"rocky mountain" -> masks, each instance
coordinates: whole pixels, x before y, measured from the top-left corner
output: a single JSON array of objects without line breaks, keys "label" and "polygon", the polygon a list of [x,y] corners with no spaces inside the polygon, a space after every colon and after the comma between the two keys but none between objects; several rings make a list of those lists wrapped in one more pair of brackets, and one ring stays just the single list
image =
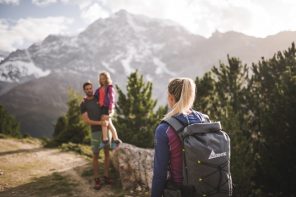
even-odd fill
[{"label": "rocky mountain", "polygon": [[131,14],[122,10],[108,18],[97,20],[76,36],[49,35],[41,43],[35,43],[25,50],[17,50],[9,54],[0,64],[0,103],[21,122],[21,129],[23,133],[28,133],[34,136],[50,136],[53,131],[53,126],[58,116],[66,112],[67,90],[70,86],[82,94],[81,86],[84,81],[90,80],[97,84],[97,74],[103,70],[109,71],[115,84],[118,84],[121,88],[125,88],[127,76],[137,68],[146,79],[153,82],[154,97],[158,99],[160,104],[164,104],[166,96],[164,92],[169,78],[176,76],[188,76],[193,78],[200,76],[214,65],[218,65],[219,61],[225,61],[227,54],[238,57],[245,63],[257,62],[261,56],[270,57],[277,51],[286,49],[296,37],[296,32],[284,32],[264,38],[257,38],[234,32],[228,32],[224,33],[216,32],[208,39],[201,36],[192,34],[179,25],[171,21],[151,18],[145,16]]},{"label": "rocky mountain", "polygon": [[5,57],[9,55],[9,52],[1,50],[0,51],[0,62],[5,59]]}]

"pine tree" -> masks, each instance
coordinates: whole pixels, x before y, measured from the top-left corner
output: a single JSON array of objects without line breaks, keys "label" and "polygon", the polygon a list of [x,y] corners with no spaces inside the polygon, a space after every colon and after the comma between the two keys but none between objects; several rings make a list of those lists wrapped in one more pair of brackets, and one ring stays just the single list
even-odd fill
[{"label": "pine tree", "polygon": [[234,184],[236,185],[235,192],[237,196],[292,196],[296,193],[294,177],[296,176],[296,170],[294,159],[296,152],[295,146],[296,142],[296,126],[295,121],[296,117],[295,113],[296,109],[296,49],[294,44],[286,51],[275,54],[273,58],[267,60],[264,58],[257,64],[252,64],[251,77],[249,80],[247,65],[242,65],[238,58],[228,58],[228,65],[220,64],[219,68],[214,67],[210,72],[205,74],[202,78],[196,78],[197,88],[197,99],[194,105],[200,110],[209,114],[212,119],[221,121],[224,130],[229,132],[231,139],[231,168]]},{"label": "pine tree", "polygon": [[203,77],[202,78],[196,77],[195,83],[196,85],[196,97],[194,103],[194,109],[195,109],[204,113],[211,117],[213,117],[215,116],[215,112],[213,115],[213,110],[210,109],[217,108],[215,105],[217,102],[215,101],[217,97],[215,97],[215,81],[213,78],[213,74],[210,70],[210,72],[205,73]]},{"label": "pine tree", "polygon": [[63,116],[59,117],[55,126],[54,133],[53,132],[53,137],[56,139],[58,139],[60,134],[65,132],[67,128],[68,124],[68,122],[66,116]]},{"label": "pine tree", "polygon": [[272,193],[276,196],[292,196],[296,193],[294,177],[296,176],[295,156],[296,152],[295,146],[296,142],[296,114],[296,50],[294,42],[289,49],[283,52],[279,52],[268,60],[264,58],[252,67],[253,74],[250,85],[250,89],[251,95],[249,99],[251,103],[250,107],[253,112],[252,128],[258,141],[256,148],[258,152],[257,168],[256,181],[263,191]]},{"label": "pine tree", "polygon": [[9,114],[4,108],[1,104],[0,106],[0,133],[1,133],[12,136],[16,137],[20,137],[21,136],[19,127],[20,128],[19,124],[14,117]]},{"label": "pine tree", "polygon": [[142,75],[141,75],[136,71],[131,73],[128,79],[127,85],[126,87],[127,91],[126,95],[117,85],[116,87],[118,94],[118,101],[116,105],[116,119],[115,124],[120,138],[125,142],[133,144],[140,147],[153,147],[153,139],[154,131],[157,125],[164,114],[165,108],[159,108],[156,113],[154,111],[157,101],[152,98],[152,83],[150,82],[145,83]]},{"label": "pine tree", "polygon": [[248,115],[248,110],[246,107],[246,90],[248,83],[248,70],[247,65],[243,65],[239,59],[237,58],[227,56],[228,64],[220,63],[219,67],[215,67],[201,78],[196,77],[197,91],[197,97],[194,106],[202,112],[208,114],[212,120],[220,121],[224,130],[230,135],[231,141],[231,170],[234,182],[237,186],[236,191],[239,195],[249,193],[251,192],[252,179],[255,172],[255,167],[252,163],[253,159],[252,142],[250,138],[251,134],[248,129],[246,113]]},{"label": "pine tree", "polygon": [[[228,65],[221,63],[219,69],[215,67],[212,70],[213,73],[216,79],[216,92],[219,99],[219,104],[222,108],[229,105],[229,106],[236,114],[242,110],[242,104],[245,104],[244,97],[245,89],[248,83],[248,69],[246,64],[242,65],[241,61],[237,58],[232,57],[231,59],[228,54],[228,57],[227,55]],[[223,114],[227,116],[227,110],[219,112],[222,113],[217,115],[221,116]]]},{"label": "pine tree", "polygon": [[68,109],[66,115],[59,118],[55,126],[55,133],[54,131],[55,140],[60,143],[68,142],[79,143],[83,143],[85,138],[89,138],[89,135],[90,131],[88,126],[84,124],[84,123],[81,118],[80,108],[80,104],[82,99],[82,97],[72,90],[69,90],[68,97],[68,103],[67,101]]}]

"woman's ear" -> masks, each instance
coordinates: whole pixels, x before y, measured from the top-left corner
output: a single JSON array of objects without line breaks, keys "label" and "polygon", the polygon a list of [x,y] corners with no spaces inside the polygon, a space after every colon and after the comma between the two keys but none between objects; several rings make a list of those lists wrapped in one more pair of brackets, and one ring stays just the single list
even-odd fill
[{"label": "woman's ear", "polygon": [[175,103],[175,99],[173,95],[169,93],[168,94],[168,103],[169,107],[172,107]]}]

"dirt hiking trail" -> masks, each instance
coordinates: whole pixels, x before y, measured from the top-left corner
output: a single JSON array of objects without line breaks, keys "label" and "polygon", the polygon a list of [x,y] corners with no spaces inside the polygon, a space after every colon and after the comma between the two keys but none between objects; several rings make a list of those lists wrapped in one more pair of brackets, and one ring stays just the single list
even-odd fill
[{"label": "dirt hiking trail", "polygon": [[96,196],[97,197],[120,196],[125,196],[117,189],[121,186],[114,186],[104,185],[102,189],[98,191],[93,189],[93,181],[91,166],[91,161],[85,157],[71,152],[63,152],[58,149],[47,149],[43,147],[40,141],[36,140],[28,140],[24,139],[20,140],[12,139],[0,139],[0,197],[36,196],[49,197],[61,197],[65,196],[84,197]]}]

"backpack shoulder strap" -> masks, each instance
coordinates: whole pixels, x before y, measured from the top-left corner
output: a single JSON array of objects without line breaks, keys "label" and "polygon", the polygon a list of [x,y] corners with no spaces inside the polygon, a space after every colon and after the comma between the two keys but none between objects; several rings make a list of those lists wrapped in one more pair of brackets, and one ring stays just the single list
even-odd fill
[{"label": "backpack shoulder strap", "polygon": [[161,122],[166,122],[168,124],[177,132],[177,134],[181,132],[182,132],[182,131],[184,127],[184,125],[179,122],[175,117],[170,117],[165,119]]},{"label": "backpack shoulder strap", "polygon": [[201,118],[201,123],[210,123],[211,121],[208,115],[202,113],[197,111],[193,110],[193,112],[196,116]]},{"label": "backpack shoulder strap", "polygon": [[204,123],[210,123],[211,121],[208,115],[204,114],[202,114],[203,122]]}]

